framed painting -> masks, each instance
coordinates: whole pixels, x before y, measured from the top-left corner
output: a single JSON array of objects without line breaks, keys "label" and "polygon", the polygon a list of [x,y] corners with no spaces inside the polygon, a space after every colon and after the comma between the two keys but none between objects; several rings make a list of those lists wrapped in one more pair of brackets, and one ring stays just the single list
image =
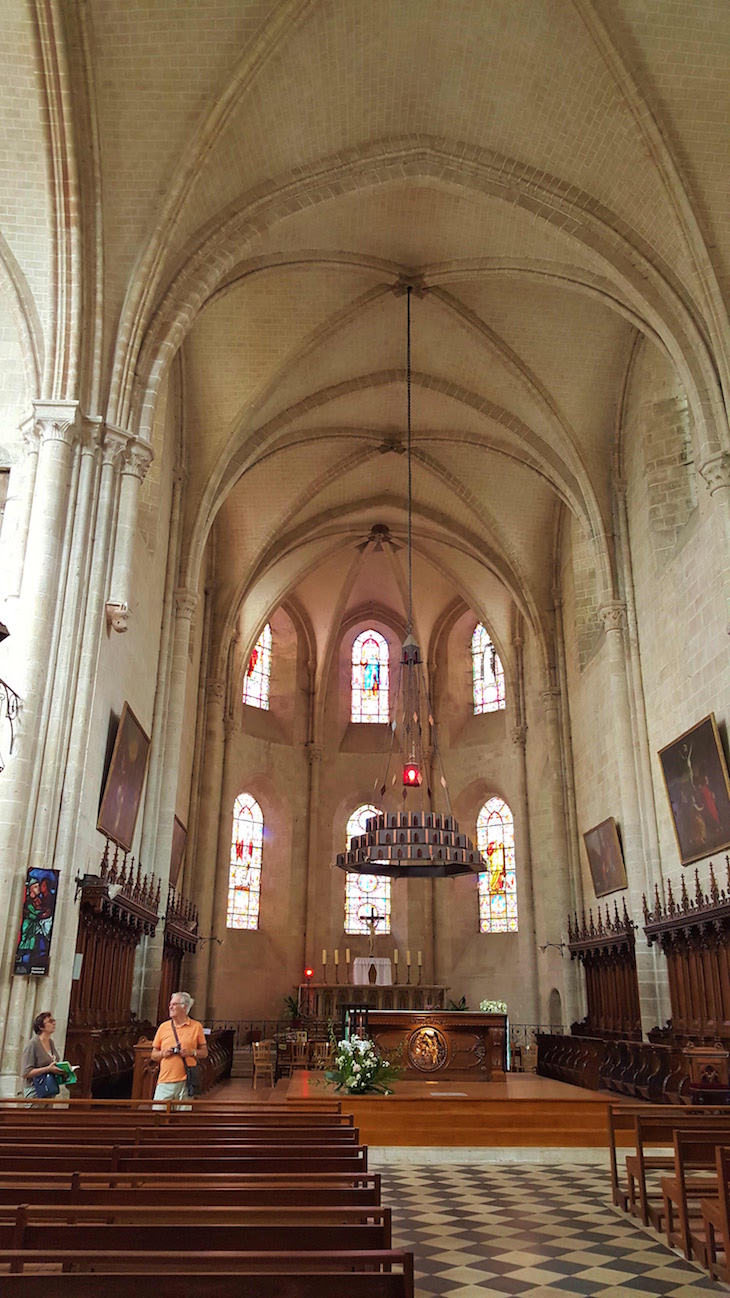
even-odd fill
[{"label": "framed painting", "polygon": [[125,852],[131,850],[132,843],[146,772],[151,742],[126,701],[120,719],[101,803],[97,825],[97,829],[121,847]]},{"label": "framed painting", "polygon": [[730,779],[714,713],[713,712],[658,752],[670,807],[681,864],[687,865],[730,847]]},{"label": "framed painting", "polygon": [[17,975],[47,975],[49,968],[50,950],[58,889],[59,871],[35,867],[28,870],[24,890],[21,918],[13,972]]},{"label": "framed painting", "polygon": [[617,824],[614,817],[610,817],[583,834],[596,898],[599,898],[627,888],[627,878]]},{"label": "framed painting", "polygon": [[176,887],[185,853],[187,834],[187,829],[175,815],[174,819],[169,882],[172,887]]}]

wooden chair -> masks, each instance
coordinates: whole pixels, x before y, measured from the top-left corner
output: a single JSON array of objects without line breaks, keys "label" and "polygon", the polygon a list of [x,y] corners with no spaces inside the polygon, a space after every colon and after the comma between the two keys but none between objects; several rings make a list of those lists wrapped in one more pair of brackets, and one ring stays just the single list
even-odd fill
[{"label": "wooden chair", "polygon": [[274,1061],[272,1051],[275,1043],[269,1039],[252,1043],[253,1063],[253,1089],[257,1089],[259,1077],[263,1080],[268,1079],[267,1084],[274,1088]]},{"label": "wooden chair", "polygon": [[324,1070],[332,1068],[334,1060],[333,1057],[333,1048],[331,1042],[314,1042],[312,1045],[312,1065],[315,1070]]}]

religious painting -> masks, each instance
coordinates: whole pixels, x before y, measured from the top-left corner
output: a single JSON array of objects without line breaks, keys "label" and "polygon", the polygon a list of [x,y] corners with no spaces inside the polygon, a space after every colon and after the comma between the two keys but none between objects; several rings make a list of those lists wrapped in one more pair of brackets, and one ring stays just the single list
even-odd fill
[{"label": "religious painting", "polygon": [[18,975],[44,975],[48,974],[51,940],[58,888],[59,871],[51,869],[33,868],[28,870],[25,884],[20,927],[14,965],[14,973]]},{"label": "religious painting", "polygon": [[595,893],[597,898],[625,889],[627,885],[626,871],[616,821],[610,817],[583,834]]},{"label": "religious painting", "polygon": [[681,864],[686,865],[730,847],[730,779],[714,713],[712,713],[662,749],[659,753]]},{"label": "religious painting", "polygon": [[150,741],[128,704],[124,702],[103,794],[97,825],[97,829],[120,846],[125,852],[131,850],[132,842],[144,784],[150,747]]},{"label": "religious painting", "polygon": [[187,829],[175,815],[174,819],[169,881],[172,888],[176,887],[185,853],[187,834]]}]

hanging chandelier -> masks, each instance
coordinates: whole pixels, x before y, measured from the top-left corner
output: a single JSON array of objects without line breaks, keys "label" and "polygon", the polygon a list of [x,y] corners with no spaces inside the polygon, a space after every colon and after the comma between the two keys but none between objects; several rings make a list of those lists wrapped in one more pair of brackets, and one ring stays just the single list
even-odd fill
[{"label": "hanging chandelier", "polygon": [[[347,851],[336,856],[336,865],[347,872],[399,878],[436,878],[477,873],[488,866],[451,813],[449,794],[437,741],[436,729],[419,647],[413,635],[412,526],[411,311],[412,285],[406,286],[407,313],[406,349],[407,357],[407,506],[408,616],[397,681],[395,715],[391,723],[391,742],[383,779],[375,782],[381,797],[398,782],[398,771],[390,773],[400,754],[403,758],[401,781],[404,810],[394,813],[381,813],[366,819],[366,833],[352,837]],[[434,814],[430,772],[438,770],[449,814]],[[418,809],[404,809],[409,799],[418,801]]]}]

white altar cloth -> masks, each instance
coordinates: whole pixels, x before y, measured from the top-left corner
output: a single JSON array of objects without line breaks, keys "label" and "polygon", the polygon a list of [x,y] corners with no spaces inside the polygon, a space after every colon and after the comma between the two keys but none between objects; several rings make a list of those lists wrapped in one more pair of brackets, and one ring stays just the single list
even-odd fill
[{"label": "white altar cloth", "polygon": [[370,984],[369,974],[370,966],[374,964],[377,971],[376,985],[392,985],[391,959],[387,958],[373,957],[355,957],[352,968],[352,981],[354,985],[364,986]]}]

